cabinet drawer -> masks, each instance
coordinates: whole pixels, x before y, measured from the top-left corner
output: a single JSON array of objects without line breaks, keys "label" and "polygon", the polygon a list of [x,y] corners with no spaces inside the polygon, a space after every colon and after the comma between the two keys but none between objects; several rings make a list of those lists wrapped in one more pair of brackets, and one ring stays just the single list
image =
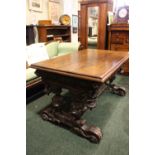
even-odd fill
[{"label": "cabinet drawer", "polygon": [[127,51],[129,50],[129,48],[128,44],[123,45],[125,44],[111,44],[111,48],[109,49],[114,50],[121,50],[124,51],[122,50]]},{"label": "cabinet drawer", "polygon": [[129,37],[127,32],[119,32],[113,31],[111,34],[111,43],[118,44],[126,44],[124,43],[128,44],[129,42]]}]

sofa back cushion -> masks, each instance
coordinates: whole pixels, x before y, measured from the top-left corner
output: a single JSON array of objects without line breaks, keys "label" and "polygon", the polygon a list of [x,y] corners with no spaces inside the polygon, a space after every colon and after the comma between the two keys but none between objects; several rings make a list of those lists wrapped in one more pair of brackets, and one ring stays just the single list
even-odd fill
[{"label": "sofa back cushion", "polygon": [[26,60],[29,66],[30,65],[33,63],[37,63],[37,62],[49,59],[44,43],[34,43],[36,44],[32,44],[26,47],[26,58],[27,56]]},{"label": "sofa back cushion", "polygon": [[73,52],[78,51],[78,49],[80,45],[80,43],[79,42],[75,42],[69,43],[70,42],[66,43],[67,42],[63,43],[64,42],[60,43],[59,42],[58,49],[58,56],[67,54]]},{"label": "sofa back cushion", "polygon": [[46,48],[49,58],[51,58],[55,56],[57,56],[58,52],[58,46],[59,42],[57,41],[55,42],[51,42],[47,44],[46,43]]}]

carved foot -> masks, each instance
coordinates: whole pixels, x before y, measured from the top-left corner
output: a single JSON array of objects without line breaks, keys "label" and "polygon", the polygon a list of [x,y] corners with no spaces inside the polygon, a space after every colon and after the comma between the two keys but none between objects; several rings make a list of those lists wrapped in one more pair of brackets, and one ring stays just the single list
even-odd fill
[{"label": "carved foot", "polygon": [[43,112],[41,116],[42,118],[42,119],[47,121],[48,120],[49,120],[48,114],[44,113]]},{"label": "carved foot", "polygon": [[120,70],[119,69],[118,74],[123,75],[124,73],[124,71],[121,67]]},{"label": "carved foot", "polygon": [[67,126],[74,132],[80,135],[81,136],[86,138],[92,142],[97,143],[99,143],[102,137],[102,133],[100,129],[100,128],[94,126],[90,126],[86,124],[86,120],[81,119],[77,119],[75,116],[65,112],[61,111],[56,111],[58,110],[50,107],[46,107],[48,108],[44,110],[41,115],[44,120],[59,124],[63,124]]},{"label": "carved foot", "polygon": [[85,123],[85,124],[79,127],[75,127],[73,128],[75,132],[76,132],[82,136],[86,138],[90,141],[94,143],[99,143],[102,137],[102,133],[100,129],[100,128],[93,126],[89,126],[89,125]]},{"label": "carved foot", "polygon": [[121,96],[125,96],[126,95],[126,91],[124,87],[121,87],[111,83],[111,81],[107,81],[106,84],[108,86],[108,90],[109,88],[111,92],[117,95]]},{"label": "carved foot", "polygon": [[126,95],[126,91],[124,87],[120,87],[115,85],[112,87],[112,93],[113,93],[120,96],[125,96]]}]

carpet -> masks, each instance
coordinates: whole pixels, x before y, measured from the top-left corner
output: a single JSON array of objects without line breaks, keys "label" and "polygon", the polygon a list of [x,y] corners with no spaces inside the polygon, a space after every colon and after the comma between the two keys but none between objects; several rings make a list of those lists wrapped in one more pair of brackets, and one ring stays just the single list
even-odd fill
[{"label": "carpet", "polygon": [[29,155],[128,155],[129,153],[129,90],[129,76],[118,75],[114,82],[115,83],[126,88],[127,92],[126,96],[122,97],[116,95],[109,92],[103,92],[97,100],[97,107],[91,111],[87,111],[82,117],[87,120],[88,124],[93,124],[101,128],[103,133],[103,137],[99,144],[95,144],[90,142],[86,139],[76,135],[68,130],[53,124],[47,121],[42,120],[38,112],[49,104],[50,104],[53,94],[47,95],[42,96],[28,104],[26,108],[26,154]]}]

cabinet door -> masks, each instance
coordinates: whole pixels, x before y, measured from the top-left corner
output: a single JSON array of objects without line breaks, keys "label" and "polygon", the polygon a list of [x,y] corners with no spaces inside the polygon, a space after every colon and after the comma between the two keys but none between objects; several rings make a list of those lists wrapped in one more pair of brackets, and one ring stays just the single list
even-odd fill
[{"label": "cabinet door", "polygon": [[124,51],[128,51],[129,50],[129,46],[128,45],[120,44],[111,44],[111,50],[121,51],[119,50]]},{"label": "cabinet door", "polygon": [[100,8],[99,13],[100,11],[99,15],[99,19],[98,34],[98,48],[101,49],[105,49],[106,47],[106,31],[107,19],[107,15],[106,17],[107,13],[107,8],[108,10],[107,6],[108,7],[106,3],[102,3],[101,5],[100,3]]}]

